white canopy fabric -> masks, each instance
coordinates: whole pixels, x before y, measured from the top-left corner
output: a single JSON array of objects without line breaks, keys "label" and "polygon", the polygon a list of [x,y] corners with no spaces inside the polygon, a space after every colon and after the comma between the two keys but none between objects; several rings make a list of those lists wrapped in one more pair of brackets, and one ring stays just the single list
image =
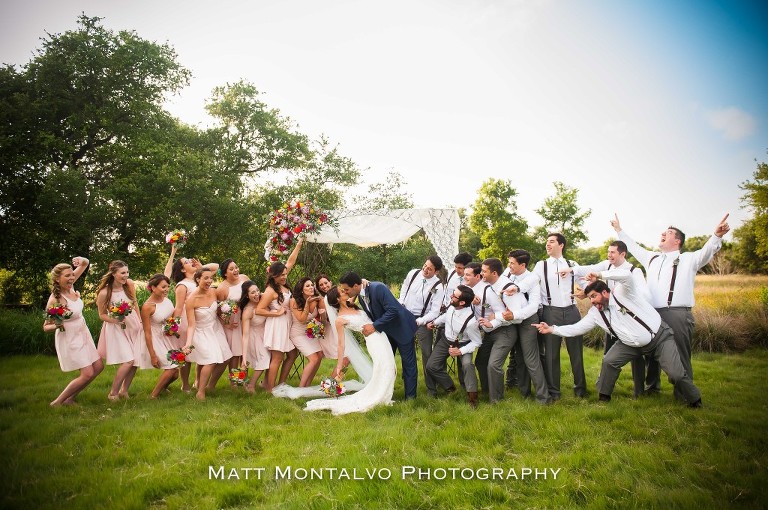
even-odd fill
[{"label": "white canopy fabric", "polygon": [[336,221],[336,228],[325,227],[323,231],[306,239],[311,242],[324,244],[347,243],[368,247],[383,244],[394,244],[403,242],[422,229],[447,267],[451,269],[454,256],[458,253],[460,225],[459,215],[456,209],[376,209],[336,210],[328,211],[328,215]]}]

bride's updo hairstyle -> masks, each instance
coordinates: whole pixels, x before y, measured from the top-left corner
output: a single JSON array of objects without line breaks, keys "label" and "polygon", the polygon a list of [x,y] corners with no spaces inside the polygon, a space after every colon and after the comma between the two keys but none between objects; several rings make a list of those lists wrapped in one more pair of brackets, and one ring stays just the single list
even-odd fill
[{"label": "bride's updo hairstyle", "polygon": [[[326,295],[326,297],[328,304],[338,311],[340,307],[339,291],[337,286],[333,286]],[[347,305],[351,308],[356,309],[360,309],[352,302],[347,300]]]}]

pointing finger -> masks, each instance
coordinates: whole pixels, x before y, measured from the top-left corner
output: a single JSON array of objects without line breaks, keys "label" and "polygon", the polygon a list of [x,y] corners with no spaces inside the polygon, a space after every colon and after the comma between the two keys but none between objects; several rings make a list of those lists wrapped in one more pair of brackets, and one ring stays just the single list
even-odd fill
[{"label": "pointing finger", "polygon": [[727,217],[728,218],[730,213],[726,213],[726,214],[721,221],[721,223],[725,223],[727,221]]}]

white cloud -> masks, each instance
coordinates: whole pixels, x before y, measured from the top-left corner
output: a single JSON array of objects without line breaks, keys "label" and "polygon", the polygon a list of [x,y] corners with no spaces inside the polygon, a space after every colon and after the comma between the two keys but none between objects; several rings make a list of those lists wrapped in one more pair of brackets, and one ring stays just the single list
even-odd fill
[{"label": "white cloud", "polygon": [[705,113],[705,117],[710,127],[721,132],[727,140],[738,140],[746,137],[750,135],[755,131],[756,125],[755,119],[749,114],[735,107],[729,107],[717,110],[711,110]]}]

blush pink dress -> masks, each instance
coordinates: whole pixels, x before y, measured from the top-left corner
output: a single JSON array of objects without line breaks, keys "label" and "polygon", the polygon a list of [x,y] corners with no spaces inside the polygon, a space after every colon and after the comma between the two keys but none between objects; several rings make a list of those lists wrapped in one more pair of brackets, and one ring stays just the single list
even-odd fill
[{"label": "blush pink dress", "polygon": [[292,319],[292,315],[289,308],[291,292],[283,292],[284,301],[281,305],[275,298],[269,305],[269,309],[275,311],[281,307],[285,308],[286,312],[277,317],[266,317],[264,336],[264,345],[270,350],[274,350],[282,352],[289,352],[296,348],[290,339],[290,334]]},{"label": "blush pink dress", "polygon": [[176,348],[176,337],[172,336],[166,336],[163,331],[166,320],[172,316],[175,308],[172,302],[166,297],[162,302],[156,305],[155,311],[150,318],[153,349],[159,360],[160,364],[159,368],[165,370],[178,368],[169,361],[167,357],[167,352]]},{"label": "blush pink dress", "polygon": [[62,323],[65,330],[57,329],[55,333],[55,346],[61,369],[65,372],[76,370],[89,366],[100,358],[90,332],[83,317],[82,312],[84,305],[78,293],[78,299],[72,302],[61,295],[61,303],[67,305],[73,315]]}]

